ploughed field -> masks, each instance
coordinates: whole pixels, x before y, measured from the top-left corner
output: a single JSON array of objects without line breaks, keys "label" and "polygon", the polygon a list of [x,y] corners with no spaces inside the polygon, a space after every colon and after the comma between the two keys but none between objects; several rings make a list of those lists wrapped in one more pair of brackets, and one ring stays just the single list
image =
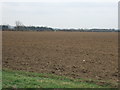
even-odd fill
[{"label": "ploughed field", "polygon": [[44,73],[56,74],[62,76],[66,76],[74,78],[79,78],[99,80],[103,80],[113,82],[117,82],[118,80],[118,51],[118,36],[117,32],[19,32],[9,31],[5,31],[2,33],[3,43],[3,48],[2,53],[3,58],[2,59],[3,69],[6,68],[16,70],[20,70],[33,72]]}]

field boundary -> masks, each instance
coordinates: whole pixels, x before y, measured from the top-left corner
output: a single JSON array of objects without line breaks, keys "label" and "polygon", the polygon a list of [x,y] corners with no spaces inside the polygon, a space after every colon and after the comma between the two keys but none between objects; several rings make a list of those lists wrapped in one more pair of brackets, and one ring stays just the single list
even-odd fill
[{"label": "field boundary", "polygon": [[[65,77],[65,76],[58,76],[58,75],[54,75],[54,74],[45,74],[45,73],[33,73],[34,72],[16,71],[17,70],[3,69],[3,88],[17,88],[18,87],[18,88],[26,88],[27,87],[27,88],[37,88],[38,87],[39,88],[39,84],[44,84],[45,82],[48,82],[48,87],[47,87],[47,83],[46,83],[46,87],[43,85],[43,87],[42,86],[40,86],[41,88],[67,88],[70,87],[70,88],[80,88],[79,85],[84,87],[81,87],[81,88],[110,88],[110,87],[116,87],[110,83],[103,81],[100,82],[99,81],[91,80],[91,79],[86,80],[86,79],[74,79],[75,78]],[[41,79],[41,81],[43,81],[43,83],[39,83],[35,81],[37,77],[38,79]],[[29,84],[32,86],[34,86],[34,85],[31,85],[34,82],[35,83],[36,82],[35,87],[30,87]],[[53,82],[53,87],[51,85],[49,85],[49,80],[50,82],[52,81]],[[54,81],[57,83],[57,82],[60,83],[60,87],[59,87],[59,85],[55,84]],[[17,86],[20,85],[21,83],[24,83],[24,86],[22,87],[22,86]],[[22,79],[25,81],[21,82]],[[44,82],[44,80],[48,80],[48,81],[46,81]],[[25,86],[25,83],[26,83],[26,86]],[[74,87],[74,86],[77,86],[77,87]],[[27,83],[28,81],[29,83]],[[85,87],[84,85],[86,85]],[[33,82],[30,82],[33,81]],[[71,87],[70,84],[71,84]],[[58,81],[56,82],[56,81]],[[13,76],[13,77],[12,77]],[[18,78],[19,77],[19,78]],[[11,79],[11,80],[10,79]],[[21,80],[20,80],[21,79]],[[37,83],[38,83],[38,84]],[[61,84],[62,83],[62,84]],[[80,84],[81,84],[81,85]],[[87,86],[88,85],[88,86]],[[51,87],[50,86],[51,86]]]}]

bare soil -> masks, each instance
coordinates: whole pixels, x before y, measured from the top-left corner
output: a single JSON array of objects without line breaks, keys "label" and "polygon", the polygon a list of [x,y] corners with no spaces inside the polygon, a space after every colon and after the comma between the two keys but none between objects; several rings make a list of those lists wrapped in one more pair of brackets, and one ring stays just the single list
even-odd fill
[{"label": "bare soil", "polygon": [[118,33],[116,32],[21,32],[5,31],[1,34],[3,34],[3,45],[2,53],[3,59],[2,57],[3,68],[7,68],[15,70],[21,70],[33,72],[44,73],[51,73],[63,76],[68,76],[74,78],[87,78],[97,80],[104,80],[113,82],[117,82],[118,80]]}]

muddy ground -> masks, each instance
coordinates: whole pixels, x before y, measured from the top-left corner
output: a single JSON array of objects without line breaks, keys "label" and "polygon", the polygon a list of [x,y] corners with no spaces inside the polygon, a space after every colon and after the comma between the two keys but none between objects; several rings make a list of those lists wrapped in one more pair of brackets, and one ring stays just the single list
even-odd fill
[{"label": "muddy ground", "polygon": [[118,37],[117,32],[14,32],[7,31],[3,32],[3,48],[2,52],[3,56],[2,62],[3,64],[3,68],[8,68],[16,70],[22,70],[41,73],[51,73],[59,75],[67,76],[75,78],[87,78],[97,80],[104,80],[113,82],[117,82],[118,78],[118,49]]}]

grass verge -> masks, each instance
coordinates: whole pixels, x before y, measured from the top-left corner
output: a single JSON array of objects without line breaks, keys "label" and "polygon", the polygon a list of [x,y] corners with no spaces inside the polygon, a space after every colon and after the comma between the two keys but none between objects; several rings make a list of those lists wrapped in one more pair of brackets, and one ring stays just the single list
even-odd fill
[{"label": "grass verge", "polygon": [[15,71],[7,69],[4,69],[2,72],[3,76],[2,74],[3,79],[2,77],[3,80],[2,85],[3,88],[108,88],[111,86],[107,84],[102,85],[98,85],[94,82],[84,82],[84,80],[80,79],[82,80],[78,79],[75,79],[63,76],[59,76],[51,74],[35,73],[29,72],[19,71]]}]

